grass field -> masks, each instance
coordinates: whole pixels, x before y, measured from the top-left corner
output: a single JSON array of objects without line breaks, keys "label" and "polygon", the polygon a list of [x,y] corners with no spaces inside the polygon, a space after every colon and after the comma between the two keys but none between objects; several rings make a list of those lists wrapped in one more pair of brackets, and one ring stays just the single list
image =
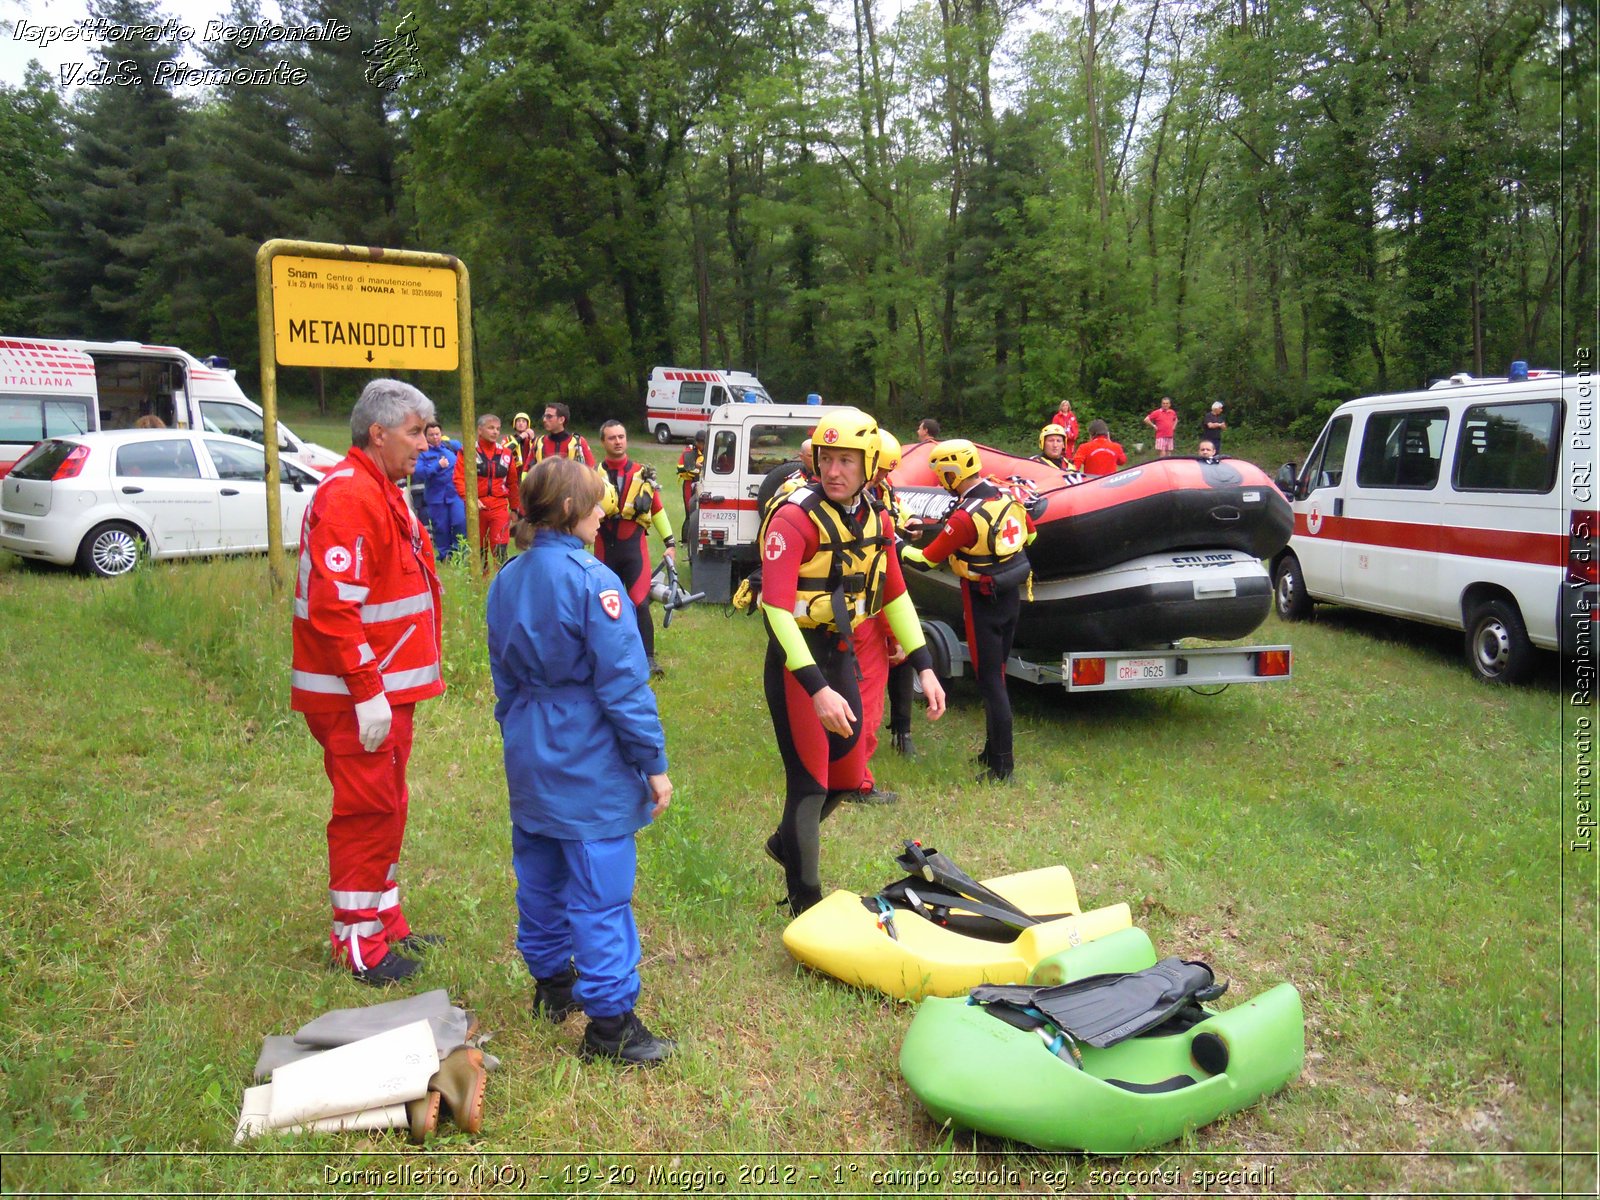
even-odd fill
[{"label": "grass field", "polygon": [[[1015,684],[1019,772],[1009,790],[975,787],[969,759],[982,741],[982,713],[970,683],[957,683],[945,722],[917,726],[918,759],[879,758],[879,776],[904,797],[896,808],[845,808],[824,828],[823,884],[867,892],[892,878],[899,841],[920,836],[983,877],[1057,862],[1071,866],[1086,908],[1125,899],[1162,952],[1209,960],[1241,999],[1286,978],[1302,991],[1309,1025],[1305,1073],[1278,1097],[1163,1150],[1119,1161],[1047,1155],[935,1126],[899,1078],[896,1053],[913,1011],[795,967],[782,948],[781,876],[759,851],[778,814],[781,773],[759,687],[759,623],[696,605],[657,635],[666,678],[659,687],[677,793],[668,817],[639,838],[645,1018],[683,1041],[679,1057],[652,1073],[580,1065],[578,1019],[558,1030],[529,1020],[530,985],[516,949],[505,793],[476,585],[461,569],[447,575],[446,696],[420,709],[402,887],[413,923],[451,939],[420,978],[478,1012],[504,1065],[491,1081],[483,1136],[447,1135],[418,1152],[396,1135],[339,1135],[235,1154],[229,1139],[262,1036],[376,997],[326,967],[325,783],[317,748],[287,704],[288,610],[259,559],[161,565],[103,584],[0,557],[0,643],[12,691],[0,720],[0,872],[0,1138],[5,1192],[304,1193],[806,1191],[819,1195],[972,1192],[1595,1192],[1595,895],[1593,858],[1564,852],[1563,691],[1553,658],[1530,687],[1491,690],[1469,679],[1456,636],[1331,610],[1309,625],[1267,624],[1255,639],[1295,645],[1294,680],[1204,697],[1180,690],[1083,699]],[[343,440],[299,418],[295,430],[342,450]],[[678,1186],[660,1167],[722,1173]],[[677,449],[642,454],[664,467]]]}]

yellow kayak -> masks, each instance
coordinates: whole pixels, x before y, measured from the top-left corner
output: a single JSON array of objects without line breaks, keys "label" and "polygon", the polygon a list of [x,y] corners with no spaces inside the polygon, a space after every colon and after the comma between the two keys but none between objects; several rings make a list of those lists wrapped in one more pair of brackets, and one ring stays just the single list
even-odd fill
[{"label": "yellow kayak", "polygon": [[[1065,866],[1053,866],[985,880],[980,885],[1026,913],[1054,915],[1017,931],[1013,939],[997,940],[962,933],[907,910],[880,903],[875,912],[871,899],[840,889],[795,919],[784,931],[783,943],[796,960],[852,985],[879,990],[895,998],[918,1001],[928,996],[958,996],[984,983],[1023,983],[1038,963],[1067,949],[1131,926],[1130,908],[1124,902],[1082,913],[1071,873]],[[971,910],[952,903],[946,911],[957,918]]]}]

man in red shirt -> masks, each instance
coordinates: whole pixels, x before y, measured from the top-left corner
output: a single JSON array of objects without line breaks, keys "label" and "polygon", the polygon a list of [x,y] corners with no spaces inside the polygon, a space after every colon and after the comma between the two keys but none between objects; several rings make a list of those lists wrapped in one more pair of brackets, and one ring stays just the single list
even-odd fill
[{"label": "man in red shirt", "polygon": [[[515,453],[500,441],[501,422],[497,415],[485,414],[478,419],[476,452],[477,492],[480,532],[480,550],[484,572],[488,574],[491,555],[496,562],[504,562],[508,552],[511,499],[516,469]],[[458,456],[454,474],[455,491],[466,501],[464,455]]]},{"label": "man in red shirt", "polygon": [[396,483],[413,472],[435,407],[419,390],[401,381],[381,379],[367,383],[351,414],[352,445],[346,457],[323,477],[303,520],[292,626],[291,703],[324,751],[324,764],[333,792],[327,839],[333,917],[330,938],[334,963],[372,986],[398,982],[420,969],[414,956],[441,939],[413,933],[401,909],[396,877],[408,810],[407,771],[416,701],[441,695],[441,595],[431,542]]},{"label": "man in red shirt", "polygon": [[634,606],[636,620],[652,676],[664,674],[655,657],[653,621],[650,612],[651,563],[648,546],[648,530],[654,529],[662,538],[665,557],[675,561],[675,543],[653,470],[633,462],[627,455],[627,432],[620,421],[610,420],[600,429],[606,456],[602,470],[617,496],[617,511],[603,518],[594,546],[594,556],[616,573]]},{"label": "man in red shirt", "polygon": [[1155,432],[1155,447],[1158,458],[1168,457],[1174,452],[1175,430],[1179,422],[1179,416],[1174,409],[1170,397],[1165,396],[1161,399],[1159,407],[1148,414],[1144,419],[1144,423],[1150,426]]},{"label": "man in red shirt", "polygon": [[570,408],[564,403],[553,402],[545,406],[542,418],[546,433],[535,443],[535,462],[551,457],[567,457],[580,460],[593,469],[596,465],[596,461],[585,439],[578,435],[569,433],[566,428],[570,415]]},{"label": "man in red shirt", "polygon": [[1091,439],[1078,448],[1073,460],[1076,468],[1090,475],[1108,475],[1127,463],[1127,456],[1122,446],[1109,438],[1109,427],[1103,419],[1095,419],[1090,426]]}]

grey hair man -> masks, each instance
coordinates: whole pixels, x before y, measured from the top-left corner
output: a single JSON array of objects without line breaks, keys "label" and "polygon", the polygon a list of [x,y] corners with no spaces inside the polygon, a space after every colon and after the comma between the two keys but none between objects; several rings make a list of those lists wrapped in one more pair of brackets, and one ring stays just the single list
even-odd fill
[{"label": "grey hair man", "polygon": [[351,414],[352,446],[345,458],[322,478],[302,525],[292,627],[291,703],[324,751],[324,766],[332,787],[332,814],[327,826],[332,960],[361,982],[378,986],[403,980],[421,969],[416,956],[441,939],[413,932],[401,908],[396,879],[408,808],[407,774],[415,704],[443,693],[441,595],[430,538],[395,484],[411,473],[426,443],[425,427],[435,416],[433,403],[411,384],[380,378],[366,385]]}]

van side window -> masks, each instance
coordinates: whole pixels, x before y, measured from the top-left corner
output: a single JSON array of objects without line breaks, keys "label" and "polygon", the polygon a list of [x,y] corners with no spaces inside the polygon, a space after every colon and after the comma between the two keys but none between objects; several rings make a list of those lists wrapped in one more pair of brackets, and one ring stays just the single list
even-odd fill
[{"label": "van side window", "polygon": [[1560,401],[1545,401],[1476,405],[1465,410],[1457,444],[1453,483],[1457,491],[1486,491],[1546,493],[1555,485],[1559,454],[1557,434],[1561,427]]},{"label": "van side window", "polygon": [[812,426],[778,425],[753,425],[750,433],[748,470],[751,474],[764,475],[774,468],[799,458],[801,443],[810,437]]},{"label": "van side window", "polygon": [[1444,409],[1371,413],[1367,419],[1358,462],[1357,484],[1364,488],[1401,488],[1430,489],[1437,484],[1448,414]]},{"label": "van side window", "polygon": [[1348,414],[1338,418],[1330,424],[1309,457],[1300,479],[1298,490],[1300,499],[1319,489],[1337,487],[1341,482],[1352,419]]},{"label": "van side window", "polygon": [[724,388],[720,386],[713,386],[711,389],[711,396],[710,405],[713,407],[719,407],[728,402],[727,394]]},{"label": "van side window", "polygon": [[715,436],[711,457],[711,470],[713,474],[721,475],[733,473],[737,464],[736,457],[736,435],[734,430],[721,430]]},{"label": "van side window", "polygon": [[85,433],[89,427],[88,402],[52,398],[0,395],[0,442],[18,443],[31,445],[48,437]]},{"label": "van side window", "polygon": [[692,405],[699,406],[704,404],[707,385],[703,382],[683,382],[680,386],[678,401],[679,405]]}]

